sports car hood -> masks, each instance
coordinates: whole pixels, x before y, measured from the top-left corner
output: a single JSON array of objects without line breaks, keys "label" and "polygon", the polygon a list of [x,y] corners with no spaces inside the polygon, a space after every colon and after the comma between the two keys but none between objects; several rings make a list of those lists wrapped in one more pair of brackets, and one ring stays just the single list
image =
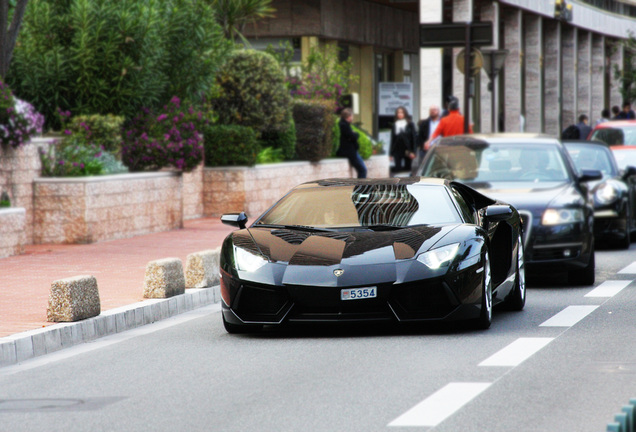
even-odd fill
[{"label": "sports car hood", "polygon": [[[338,278],[337,285],[351,283],[350,279],[355,274],[356,280],[363,284],[367,278],[377,283],[399,280],[397,264],[400,260],[410,260],[434,246],[437,242],[454,229],[457,225],[435,227],[427,226],[410,227],[392,231],[369,231],[339,232],[335,231],[313,232],[286,229],[252,228],[233,233],[233,242],[236,247],[241,247],[253,253],[263,254],[271,263],[282,264],[284,268],[283,283],[294,285],[306,285],[309,273],[313,285],[334,285],[333,269],[338,268],[344,270],[343,276]],[[366,268],[361,272],[361,266]],[[358,271],[348,271],[354,268]]]},{"label": "sports car hood", "polygon": [[519,210],[538,210],[542,211],[550,205],[558,202],[559,206],[574,202],[581,199],[580,195],[570,183],[558,182],[544,182],[540,183],[528,182],[493,182],[491,183],[480,183],[468,184],[480,192],[501,201],[509,203],[516,207]]}]

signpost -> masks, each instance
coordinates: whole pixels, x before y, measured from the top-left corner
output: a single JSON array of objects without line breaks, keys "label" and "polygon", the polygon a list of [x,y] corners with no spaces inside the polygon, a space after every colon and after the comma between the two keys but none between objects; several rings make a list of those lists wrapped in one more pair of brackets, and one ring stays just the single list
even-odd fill
[{"label": "signpost", "polygon": [[[420,24],[420,48],[453,47],[464,46],[464,65],[471,65],[471,51],[473,46],[488,46],[493,44],[493,29],[492,22],[468,22],[464,23],[424,24]],[[470,112],[469,105],[470,73],[464,73],[464,131],[468,133],[469,127],[469,116]]]}]

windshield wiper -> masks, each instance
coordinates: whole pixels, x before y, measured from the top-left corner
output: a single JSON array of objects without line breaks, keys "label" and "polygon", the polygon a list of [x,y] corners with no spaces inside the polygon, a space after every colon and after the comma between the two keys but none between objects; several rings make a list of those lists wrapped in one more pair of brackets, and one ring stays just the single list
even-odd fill
[{"label": "windshield wiper", "polygon": [[403,229],[404,228],[403,226],[388,224],[375,224],[373,225],[368,225],[362,226],[362,228],[366,228],[375,231],[387,231]]},{"label": "windshield wiper", "polygon": [[298,230],[302,231],[319,232],[327,232],[332,230],[324,228],[319,228],[311,226],[301,225],[289,225],[267,224],[258,224],[254,227],[274,228],[283,229]]}]

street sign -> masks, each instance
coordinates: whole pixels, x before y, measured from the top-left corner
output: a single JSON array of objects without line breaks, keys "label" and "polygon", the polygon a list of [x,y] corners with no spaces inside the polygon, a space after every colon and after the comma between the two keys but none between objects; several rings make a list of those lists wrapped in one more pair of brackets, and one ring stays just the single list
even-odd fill
[{"label": "street sign", "polygon": [[[468,27],[466,23],[447,23],[443,24],[420,24],[420,48],[426,48],[443,47],[464,46],[466,42],[466,31]],[[470,37],[471,45],[476,46],[488,46],[493,44],[493,31],[492,22],[474,22],[470,24],[471,33]]]},{"label": "street sign", "polygon": [[[478,75],[481,69],[484,65],[484,60],[481,52],[477,49],[473,48],[470,55],[470,75]],[[465,72],[465,49],[462,49],[458,54],[456,60],[456,65],[460,72],[464,74]]]}]

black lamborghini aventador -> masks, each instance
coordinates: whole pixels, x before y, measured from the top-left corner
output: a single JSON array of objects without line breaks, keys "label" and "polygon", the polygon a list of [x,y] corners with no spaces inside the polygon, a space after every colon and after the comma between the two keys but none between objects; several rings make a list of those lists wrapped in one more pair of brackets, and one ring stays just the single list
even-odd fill
[{"label": "black lamborghini aventador", "polygon": [[223,322],[227,331],[233,333],[259,330],[262,326],[302,321],[317,322],[383,320],[401,322],[470,319],[481,329],[491,325],[493,304],[504,303],[512,309],[522,310],[526,296],[521,222],[518,212],[510,205],[493,200],[460,183],[420,177],[381,179],[330,179],[303,184],[293,189],[248,227],[245,213],[225,214],[222,222],[241,228],[225,238],[221,253],[221,286]]}]

